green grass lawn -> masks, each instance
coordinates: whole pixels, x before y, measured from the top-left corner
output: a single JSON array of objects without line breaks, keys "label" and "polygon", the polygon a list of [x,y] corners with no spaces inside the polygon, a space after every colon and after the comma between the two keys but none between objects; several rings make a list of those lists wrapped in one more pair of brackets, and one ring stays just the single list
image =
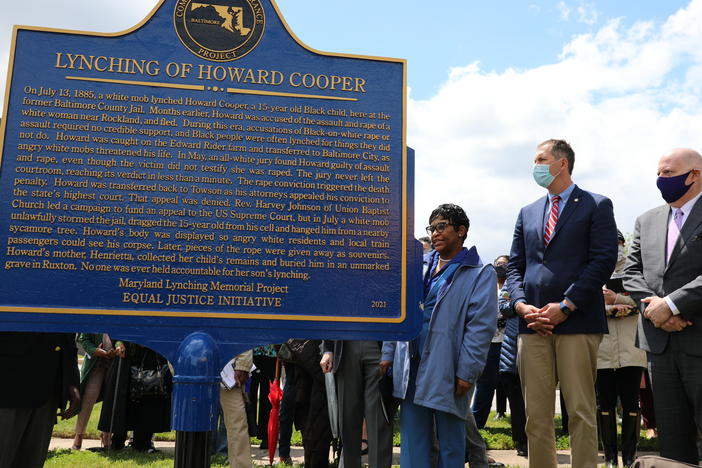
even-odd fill
[{"label": "green grass lawn", "polygon": [[[76,419],[75,417],[68,420],[61,420],[54,426],[53,437],[64,438],[73,438]],[[94,407],[86,429],[86,438],[91,439],[99,439],[100,432],[98,431],[97,426],[99,420],[102,403],[97,403]],[[175,441],[175,431],[172,432],[156,434],[154,439],[162,441]]]},{"label": "green grass lawn", "polygon": [[[75,417],[68,420],[61,420],[54,426],[53,437],[62,438],[73,438],[76,419]],[[99,439],[100,430],[98,432],[97,425],[99,420],[102,403],[97,403],[94,407],[86,429],[86,438],[91,439]],[[175,441],[176,435],[175,431],[155,434],[154,439],[158,441]],[[302,437],[300,432],[295,430],[290,441],[292,445],[302,445]],[[251,443],[257,445],[261,443],[257,438],[251,438]]]},{"label": "green grass lawn", "polygon": [[[67,468],[132,468],[136,467],[143,468],[173,468],[174,460],[172,455],[160,453],[154,454],[144,454],[127,449],[119,452],[114,452],[108,456],[103,453],[96,453],[88,451],[73,451],[65,449],[50,452],[44,467]],[[229,466],[224,456],[214,456],[211,460],[211,468],[228,468]],[[291,468],[276,464],[274,467]]]},{"label": "green grass lawn", "polygon": [[[62,449],[49,452],[49,456],[44,466],[49,467],[82,468],[131,468],[135,467],[156,468],[172,468],[174,464],[173,455],[158,453],[154,454],[145,454],[128,450],[112,453],[108,456],[103,453],[96,453],[88,451],[74,451],[66,449]],[[220,456],[213,459],[212,468],[228,468],[225,458]]]},{"label": "green grass lawn", "polygon": [[[485,439],[488,449],[499,450],[516,449],[511,438],[511,423],[509,417],[497,421],[493,420],[495,413],[491,412],[486,425],[485,429],[480,430],[481,436]],[[568,436],[561,433],[561,417],[557,415],[555,419],[556,435],[556,445],[558,450],[564,450],[570,448]],[[642,430],[640,438],[638,449],[642,451],[658,451],[658,443],[657,438],[649,439]]]},{"label": "green grass lawn", "polygon": [[[108,458],[105,454],[82,451],[58,450],[50,452],[46,465],[52,467],[79,468],[87,467],[94,468],[115,468],[138,467],[150,468],[173,467],[173,456],[169,454],[144,454],[128,450],[111,454]],[[509,418],[493,421],[494,413],[490,413],[486,428],[480,431],[487,444],[489,450],[506,450],[515,449],[511,437],[511,428]],[[74,433],[75,417],[67,421],[61,421],[54,427],[54,437],[65,438],[72,438]],[[94,409],[87,428],[87,438],[99,439],[99,433],[97,427],[101,404],[97,404]],[[648,439],[642,432],[638,450],[645,451],[658,451],[657,439]],[[556,442],[558,449],[569,449],[569,444],[568,436],[560,434],[559,430],[561,426],[560,416],[557,416],[555,424],[557,429]],[[161,441],[175,441],[175,431],[166,433],[156,434],[155,439]],[[212,468],[218,468],[228,466],[224,457],[213,457]],[[291,443],[297,446],[302,444],[300,431],[294,431]],[[394,444],[399,447],[400,442],[399,425],[395,425]],[[252,437],[251,444],[258,445],[261,441]]]}]

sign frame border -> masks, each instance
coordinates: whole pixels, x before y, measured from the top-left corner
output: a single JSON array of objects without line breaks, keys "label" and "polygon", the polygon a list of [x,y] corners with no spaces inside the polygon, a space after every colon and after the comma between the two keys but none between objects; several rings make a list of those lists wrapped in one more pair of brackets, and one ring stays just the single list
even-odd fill
[{"label": "sign frame border", "polygon": [[[373,317],[294,315],[282,314],[205,312],[185,311],[181,312],[148,310],[71,308],[12,306],[0,305],[0,312],[67,315],[168,317],[265,320],[319,322],[370,323],[403,323],[407,317],[407,278],[408,220],[408,172],[407,149],[407,59],[327,52],[318,50],[307,45],[293,32],[281,12],[275,0],[270,0],[271,5],[286,31],[297,44],[312,53],[324,56],[389,62],[401,64],[403,69],[402,110],[402,156],[401,181],[402,185],[401,204],[402,233],[401,238],[401,256],[400,315],[396,317]],[[13,75],[17,35],[20,30],[114,38],[132,33],[143,27],[168,0],[160,0],[142,20],[132,27],[118,32],[106,33],[34,26],[14,25],[9,56],[2,119],[0,123],[0,166],[3,158],[11,85]]]}]

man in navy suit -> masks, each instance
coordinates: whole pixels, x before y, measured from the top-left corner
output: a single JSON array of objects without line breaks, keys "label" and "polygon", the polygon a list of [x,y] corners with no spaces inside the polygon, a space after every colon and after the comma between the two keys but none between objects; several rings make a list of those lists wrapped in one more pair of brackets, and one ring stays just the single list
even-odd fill
[{"label": "man in navy suit", "polygon": [[613,271],[617,260],[617,233],[612,204],[608,198],[582,190],[573,183],[571,178],[575,157],[571,146],[563,140],[547,140],[537,147],[533,175],[536,182],[548,190],[548,195],[521,209],[516,223],[508,268],[507,286],[514,310],[520,318],[518,365],[526,404],[529,466],[533,468],[556,468],[554,425],[555,388],[559,382],[570,418],[569,424],[572,452],[572,467],[577,468],[596,467],[598,449],[597,438],[595,385],[597,353],[602,334],[607,332],[602,287]]}]

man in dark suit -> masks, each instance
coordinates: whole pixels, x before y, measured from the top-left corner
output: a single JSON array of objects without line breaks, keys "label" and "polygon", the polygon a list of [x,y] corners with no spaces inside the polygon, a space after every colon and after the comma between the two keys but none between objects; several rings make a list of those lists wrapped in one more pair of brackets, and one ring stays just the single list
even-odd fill
[{"label": "man in dark suit", "polygon": [[700,317],[702,310],[702,203],[699,196],[702,191],[702,157],[692,149],[674,149],[660,159],[658,167],[658,186],[666,204],[642,214],[636,221],[634,236],[625,270],[624,286],[641,305],[638,326],[638,346],[647,351],[659,437],[661,456],[697,465],[698,460],[697,437],[702,428],[702,331]]},{"label": "man in dark suit", "polygon": [[605,197],[582,190],[573,183],[571,177],[575,158],[572,148],[564,140],[548,140],[539,145],[534,160],[534,180],[548,190],[548,195],[521,209],[516,223],[508,270],[507,288],[514,310],[520,317],[518,364],[526,405],[529,466],[533,468],[556,468],[556,458],[553,416],[556,386],[559,382],[569,416],[573,468],[595,467],[597,459],[597,439],[595,385],[597,351],[603,333],[607,332],[601,288],[613,271],[617,258],[617,234],[611,201]]},{"label": "man in dark suit", "polygon": [[[52,333],[0,332],[0,367],[6,380],[0,387],[0,468],[41,468],[45,461],[57,412],[64,420],[73,416],[79,411],[79,377],[77,363],[77,351],[73,334]],[[65,410],[67,402],[71,403]]]},{"label": "man in dark suit", "polygon": [[323,342],[323,354],[320,365],[324,373],[335,372],[339,395],[340,426],[341,430],[343,466],[347,468],[356,468],[361,466],[361,440],[362,424],[365,416],[368,436],[368,464],[370,468],[389,468],[392,463],[392,424],[385,419],[382,407],[380,385],[381,376],[378,371],[381,354],[381,344],[377,341],[327,341]]}]

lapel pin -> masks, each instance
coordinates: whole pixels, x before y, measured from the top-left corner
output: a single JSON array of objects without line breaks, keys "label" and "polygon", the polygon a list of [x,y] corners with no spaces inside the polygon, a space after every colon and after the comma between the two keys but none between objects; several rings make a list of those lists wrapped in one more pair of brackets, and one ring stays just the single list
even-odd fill
[{"label": "lapel pin", "polygon": [[578,202],[579,200],[579,198],[575,198],[574,201],[574,202]]}]

